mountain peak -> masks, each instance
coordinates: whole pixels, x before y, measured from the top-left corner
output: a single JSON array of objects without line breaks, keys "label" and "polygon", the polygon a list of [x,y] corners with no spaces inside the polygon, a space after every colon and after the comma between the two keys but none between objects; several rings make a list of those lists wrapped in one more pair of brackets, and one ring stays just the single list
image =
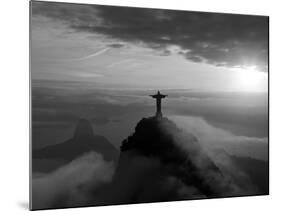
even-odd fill
[{"label": "mountain peak", "polygon": [[[104,136],[94,135],[92,127],[90,121],[84,119],[80,119],[77,124],[73,137],[61,143],[45,147],[41,149],[35,150],[32,153],[34,163],[33,168],[40,172],[48,172],[57,168],[77,158],[82,155],[91,151],[101,154],[106,161],[116,161],[118,157],[119,153],[118,151]],[[46,160],[45,165],[40,165],[40,159]]]},{"label": "mountain peak", "polygon": [[135,133],[124,140],[121,146],[121,151],[126,151],[132,149],[136,150],[144,154],[154,155],[168,151],[174,148],[174,143],[173,139],[174,139],[173,135],[181,132],[174,123],[167,118],[148,117],[150,118],[143,118],[137,125],[135,129]]},{"label": "mountain peak", "polygon": [[[167,118],[150,117],[141,119],[138,123],[133,134],[123,141],[121,147],[121,151],[118,170],[134,168],[139,164],[135,163],[128,167],[127,163],[139,159],[152,159],[151,164],[155,161],[159,162],[157,168],[153,167],[152,169],[158,169],[154,171],[161,171],[161,178],[166,177],[172,177],[176,178],[188,187],[192,184],[198,191],[204,195],[209,197],[216,196],[222,192],[233,191],[228,186],[222,191],[213,184],[217,184],[208,182],[210,181],[225,181],[220,170],[210,158],[205,154],[196,137],[180,129],[170,120]],[[146,169],[150,169],[149,167],[142,169],[142,173],[145,174]],[[150,170],[147,170],[147,175],[151,175]],[[144,164],[140,164],[140,168],[143,168]]]},{"label": "mountain peak", "polygon": [[90,121],[85,119],[80,119],[77,125],[75,130],[73,139],[76,141],[87,140],[92,139],[94,135],[92,127]]}]

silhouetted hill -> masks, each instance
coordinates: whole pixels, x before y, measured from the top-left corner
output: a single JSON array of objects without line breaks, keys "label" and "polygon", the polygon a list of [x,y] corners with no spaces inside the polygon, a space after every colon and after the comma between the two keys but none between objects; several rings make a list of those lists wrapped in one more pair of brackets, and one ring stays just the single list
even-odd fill
[{"label": "silhouetted hill", "polygon": [[[179,164],[188,162],[190,168],[195,168],[194,163],[192,158],[199,156],[205,162],[205,166],[214,170],[219,171],[219,170],[215,165],[203,151],[201,147],[198,142],[196,137],[189,133],[185,133],[177,127],[175,123],[164,117],[160,119],[155,117],[148,118],[143,118],[136,126],[134,134],[130,136],[125,140],[123,142],[121,146],[121,153],[130,150],[134,150],[143,155],[148,156],[156,157],[160,159],[164,162],[168,162],[179,163]],[[189,146],[186,148],[182,145]]]},{"label": "silhouetted hill", "polygon": [[117,160],[119,153],[117,149],[105,138],[102,136],[94,135],[91,124],[88,120],[82,119],[78,122],[73,138],[70,139],[62,143],[50,146],[45,147],[41,149],[35,150],[32,152],[33,164],[33,170],[37,170],[46,172],[47,171],[53,170],[62,165],[78,157],[87,152],[94,151],[103,155],[104,159],[108,161]]},{"label": "silhouetted hill", "polygon": [[161,118],[152,117],[148,118],[143,118],[137,125],[134,133],[124,140],[121,146],[121,152],[116,172],[112,181],[108,186],[106,191],[101,190],[99,193],[105,200],[104,204],[136,203],[177,200],[212,197],[232,196],[244,194],[236,191],[237,189],[231,180],[225,178],[219,169],[210,158],[206,155],[195,137],[191,134],[186,133],[180,130],[173,122],[166,118]]}]

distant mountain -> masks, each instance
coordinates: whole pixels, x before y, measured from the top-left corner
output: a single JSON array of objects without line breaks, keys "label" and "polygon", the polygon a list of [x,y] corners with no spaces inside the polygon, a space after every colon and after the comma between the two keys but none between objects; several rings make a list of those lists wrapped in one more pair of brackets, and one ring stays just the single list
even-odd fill
[{"label": "distant mountain", "polygon": [[73,138],[70,139],[62,143],[50,146],[45,147],[41,149],[33,150],[32,154],[33,166],[33,171],[46,172],[53,170],[62,165],[78,157],[87,152],[94,151],[103,155],[104,159],[108,161],[116,161],[118,158],[119,152],[105,137],[97,135],[93,133],[92,127],[89,121],[82,118],[77,124]]}]

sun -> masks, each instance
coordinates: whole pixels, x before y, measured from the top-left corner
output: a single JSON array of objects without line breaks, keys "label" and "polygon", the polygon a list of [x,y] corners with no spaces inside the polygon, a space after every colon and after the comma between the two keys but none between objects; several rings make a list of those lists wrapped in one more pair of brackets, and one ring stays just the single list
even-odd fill
[{"label": "sun", "polygon": [[255,92],[260,91],[261,87],[262,89],[263,84],[266,79],[266,75],[264,72],[258,71],[256,66],[249,66],[251,67],[243,68],[236,68],[237,80],[237,85],[239,89],[244,91]]}]

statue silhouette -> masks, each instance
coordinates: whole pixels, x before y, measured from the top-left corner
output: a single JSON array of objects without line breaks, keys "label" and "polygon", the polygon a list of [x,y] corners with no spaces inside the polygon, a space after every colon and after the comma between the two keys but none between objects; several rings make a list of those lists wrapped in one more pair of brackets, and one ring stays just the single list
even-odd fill
[{"label": "statue silhouette", "polygon": [[161,105],[161,100],[169,95],[164,95],[159,92],[161,91],[158,91],[157,94],[154,95],[150,95],[151,97],[156,99],[156,115],[154,115],[158,118],[162,118]]}]

